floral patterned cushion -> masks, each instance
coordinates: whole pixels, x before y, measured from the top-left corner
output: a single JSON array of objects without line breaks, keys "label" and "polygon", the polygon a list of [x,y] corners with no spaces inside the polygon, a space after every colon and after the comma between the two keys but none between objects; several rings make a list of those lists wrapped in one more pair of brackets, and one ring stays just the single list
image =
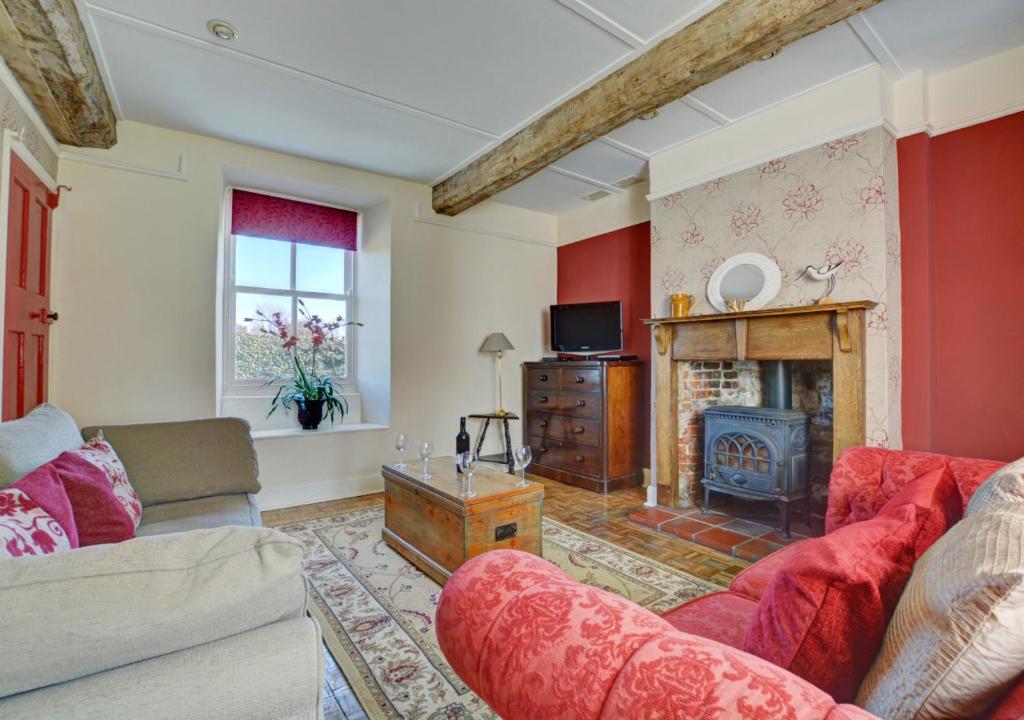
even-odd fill
[{"label": "floral patterned cushion", "polygon": [[142,513],[141,503],[134,489],[129,481],[123,464],[112,447],[101,432],[80,447],[69,452],[80,457],[102,470],[111,485],[114,494],[120,504],[128,513],[137,529],[141,521]]},{"label": "floral patterned cushion", "polygon": [[71,543],[66,532],[54,518],[47,513],[22,490],[15,488],[9,488],[0,492],[0,557],[17,558],[26,556],[43,555],[71,549]]},{"label": "floral patterned cushion", "polygon": [[443,652],[457,674],[505,720],[551,718],[588,720],[620,718],[756,718],[760,720],[839,720],[874,717],[852,706],[837,706],[830,696],[786,671],[736,649],[679,631],[664,619],[616,595],[572,581],[561,570],[541,558],[515,551],[492,551],[465,563],[446,583],[437,612],[437,636]]},{"label": "floral patterned cushion", "polygon": [[39,467],[9,487],[21,490],[46,513],[54,518],[64,530],[67,535],[72,549],[78,548],[80,544],[70,499],[57,470],[52,463]]}]

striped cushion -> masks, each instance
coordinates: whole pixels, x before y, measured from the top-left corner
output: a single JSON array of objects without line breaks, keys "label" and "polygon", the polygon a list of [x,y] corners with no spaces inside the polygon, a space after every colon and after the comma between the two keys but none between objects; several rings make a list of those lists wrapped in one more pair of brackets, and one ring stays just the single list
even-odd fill
[{"label": "striped cushion", "polygon": [[887,631],[883,646],[859,691],[856,704],[889,720],[981,717],[1024,670],[1024,506],[1005,490],[1024,480],[1024,464],[1019,462],[994,474],[979,490],[979,501],[971,504],[968,516],[952,528],[917,562]]},{"label": "striped cushion", "polygon": [[1009,509],[1015,506],[1024,511],[1024,457],[1006,466],[995,473],[983,484],[979,488],[972,497],[964,514],[968,515],[1000,509]]}]

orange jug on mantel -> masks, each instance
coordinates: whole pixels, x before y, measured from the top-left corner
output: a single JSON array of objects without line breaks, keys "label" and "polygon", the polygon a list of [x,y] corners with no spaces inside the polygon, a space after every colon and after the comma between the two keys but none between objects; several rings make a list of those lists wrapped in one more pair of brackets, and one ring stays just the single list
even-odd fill
[{"label": "orange jug on mantel", "polygon": [[693,295],[684,293],[671,294],[671,317],[676,318],[688,317],[695,303],[695,298]]}]

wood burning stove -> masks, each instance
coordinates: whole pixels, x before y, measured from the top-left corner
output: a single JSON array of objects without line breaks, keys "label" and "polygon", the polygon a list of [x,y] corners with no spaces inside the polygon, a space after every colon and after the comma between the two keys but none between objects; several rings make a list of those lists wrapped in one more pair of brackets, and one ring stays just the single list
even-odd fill
[{"label": "wood burning stove", "polygon": [[705,435],[704,456],[704,513],[708,512],[709,497],[713,491],[755,500],[768,500],[778,503],[783,535],[790,537],[790,503],[804,500],[806,520],[809,524],[809,485],[808,481],[809,417],[805,413],[791,409],[791,386],[788,366],[783,362],[767,364],[766,373],[765,396],[772,407],[721,406],[704,410]]}]

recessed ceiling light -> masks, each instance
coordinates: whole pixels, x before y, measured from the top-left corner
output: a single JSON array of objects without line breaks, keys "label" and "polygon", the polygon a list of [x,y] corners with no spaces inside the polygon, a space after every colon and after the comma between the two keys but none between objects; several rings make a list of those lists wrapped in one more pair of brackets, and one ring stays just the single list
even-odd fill
[{"label": "recessed ceiling light", "polygon": [[592,202],[611,194],[609,191],[601,189],[592,192],[582,197],[582,199]]},{"label": "recessed ceiling light", "polygon": [[207,24],[207,28],[218,40],[227,41],[235,40],[238,36],[238,29],[230,23],[226,21],[215,19],[211,19]]},{"label": "recessed ceiling light", "polygon": [[647,121],[652,120],[658,116],[658,110],[653,110],[643,114],[639,118],[640,120]]},{"label": "recessed ceiling light", "polygon": [[772,50],[760,56],[759,59],[761,61],[767,61],[775,57],[779,54],[780,50]]}]

